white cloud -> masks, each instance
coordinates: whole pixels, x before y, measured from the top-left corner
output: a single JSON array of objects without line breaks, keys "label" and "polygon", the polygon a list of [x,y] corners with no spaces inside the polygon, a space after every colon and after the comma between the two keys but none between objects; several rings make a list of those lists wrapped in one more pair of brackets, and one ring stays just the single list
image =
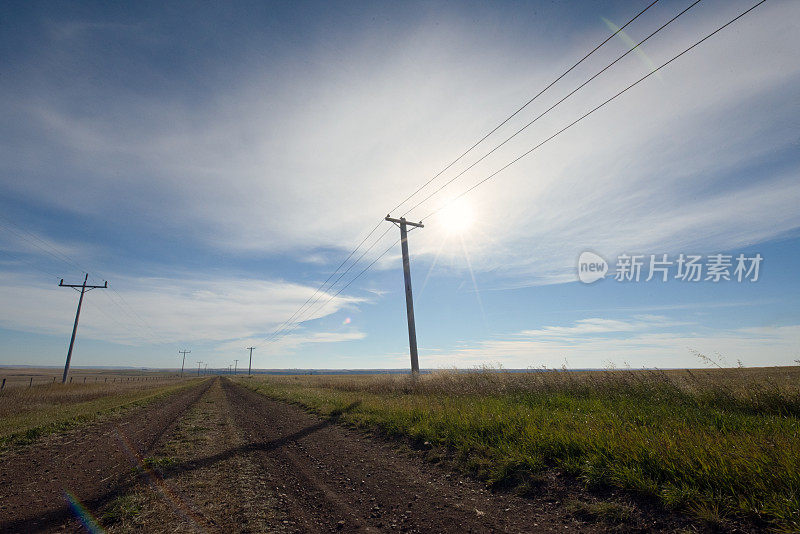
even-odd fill
[{"label": "white cloud", "polygon": [[[144,236],[154,228],[232,258],[284,255],[310,265],[338,265],[341,250],[350,250],[390,209],[609,32],[599,20],[597,30],[571,34],[555,45],[535,28],[508,27],[505,39],[485,35],[471,18],[433,17],[418,26],[399,29],[390,40],[367,27],[356,27],[335,47],[300,47],[294,56],[269,61],[259,56],[240,59],[252,67],[234,80],[200,89],[196,95],[94,82],[88,71],[106,49],[92,44],[92,35],[116,31],[112,26],[71,21],[55,32],[29,67],[4,81],[0,110],[9,117],[0,148],[3,187],[24,199]],[[575,261],[581,251],[592,248],[610,260],[618,253],[716,252],[762,242],[800,227],[800,163],[796,157],[800,34],[796,30],[800,2],[769,2],[654,77],[467,196],[477,219],[462,241],[433,217],[410,236],[412,256],[437,261],[434,274],[475,269],[482,288],[573,282]],[[256,281],[191,274],[185,278],[113,279],[124,298],[150,326],[116,308],[114,292],[90,293],[81,327],[82,335],[115,342],[205,340],[228,348],[271,331],[307,299],[313,288],[285,280]],[[628,320],[591,319],[525,332],[451,354],[454,362],[504,359],[519,366],[533,357],[559,365],[562,352],[580,361],[630,357],[632,362],[687,361],[685,343],[708,344],[758,360],[753,339],[784,351],[793,329],[670,336],[648,332],[677,325],[634,316]],[[461,192],[643,74],[645,64],[634,54],[445,190],[441,199]],[[0,324],[8,328],[45,333],[69,333],[75,294],[4,272],[0,287]],[[748,5],[745,1],[708,1],[643,48],[648,59],[659,64]],[[505,127],[508,135],[622,51],[614,41]],[[359,339],[359,332],[316,334],[300,332],[287,336],[280,347],[290,351],[308,343]],[[629,32],[634,41],[673,12],[660,4]],[[364,258],[369,262],[398,239],[395,227]],[[344,296],[313,316],[321,317],[362,301]],[[375,269],[398,268],[399,246],[375,264]],[[72,243],[65,248],[72,257],[98,256],[91,247]],[[414,221],[441,204],[439,196],[408,216]],[[144,39],[169,46],[170,35],[155,35],[150,27]],[[66,87],[48,72],[69,65]],[[452,177],[483,152],[479,150],[442,177]],[[126,39],[137,39],[138,31],[125,31]],[[350,289],[370,284],[366,276]]]},{"label": "white cloud", "polygon": [[[227,86],[200,108],[181,102],[117,95],[98,94],[98,114],[86,117],[41,98],[9,103],[28,110],[83,183],[66,191],[44,178],[15,185],[69,210],[104,210],[104,202],[77,203],[71,190],[93,191],[97,201],[122,192],[143,214],[141,225],[152,218],[217,247],[242,251],[294,251],[300,259],[319,259],[307,251],[319,247],[349,247],[395,203],[526,96],[555,75],[580,50],[543,49],[533,62],[503,47],[471,54],[479,44],[466,21],[447,26],[412,27],[391,49],[376,54],[372,35],[365,33],[337,57],[317,49],[302,69],[285,64],[268,65],[233,87]],[[793,22],[799,7],[788,2],[766,5],[667,68],[661,80],[650,80],[471,195],[478,217],[475,232],[466,246],[474,268],[532,282],[561,282],[579,250],[589,245],[609,255],[629,248],[670,251],[685,247],[719,250],[765,240],[800,225],[798,166],[755,177],[733,177],[746,165],[794,142],[787,116],[798,116],[797,103],[785,89],[796,84],[800,69],[793,52],[799,43]],[[644,64],[633,54],[579,96],[475,169],[453,191],[460,191],[644,72]],[[744,2],[697,9],[644,49],[657,64],[742,8]],[[620,50],[612,47],[576,72],[508,127],[520,124]],[[436,255],[442,234],[433,219],[427,229],[414,235],[414,254]],[[440,266],[466,267],[459,246],[446,246]],[[49,165],[10,153],[6,155],[18,165]],[[667,11],[653,11],[652,21],[667,17]],[[388,239],[367,257],[373,257],[391,243]],[[473,57],[470,63],[454,62],[455,57]]]},{"label": "white cloud", "polygon": [[263,361],[262,354],[270,355],[290,353],[305,345],[323,343],[336,343],[361,340],[367,337],[365,333],[355,330],[343,332],[308,332],[294,328],[290,328],[285,332],[274,337],[237,339],[215,345],[215,352],[227,354],[241,352],[244,347],[254,346],[256,352]]},{"label": "white cloud", "polygon": [[[81,337],[134,345],[150,343],[207,342],[217,343],[259,335],[266,336],[293,314],[314,293],[315,288],[278,280],[207,279],[193,278],[169,279],[165,278],[131,279],[115,275],[117,291],[100,289],[87,293],[80,323]],[[0,282],[0,325],[8,329],[47,334],[68,334],[71,330],[77,297],[75,292],[53,285],[44,285],[30,277],[5,273]],[[340,295],[324,305],[316,304],[300,315],[308,320],[327,316],[345,307],[361,303],[363,299]],[[335,336],[326,338],[323,333],[304,337],[288,336],[285,343],[297,345],[308,342],[339,341]],[[331,295],[322,292],[320,302],[325,302]]]},{"label": "white cloud", "polygon": [[420,356],[423,367],[464,367],[497,362],[508,368],[546,367],[557,368],[566,363],[570,368],[598,367],[601,362],[610,362],[617,366],[676,368],[706,366],[695,355],[695,351],[721,361],[721,365],[736,365],[739,360],[746,366],[791,365],[798,358],[800,342],[800,325],[714,329],[695,325],[691,328],[672,328],[680,323],[672,323],[666,318],[611,321],[597,318],[589,318],[568,326],[553,326],[538,330],[528,330],[500,339],[493,339],[460,348],[426,351]]},{"label": "white cloud", "polygon": [[685,323],[676,322],[662,316],[646,315],[635,316],[632,320],[618,320],[599,318],[591,318],[578,320],[575,325],[567,327],[563,326],[550,326],[537,330],[524,330],[518,335],[526,337],[569,338],[581,335],[640,331],[658,327],[678,326]]}]

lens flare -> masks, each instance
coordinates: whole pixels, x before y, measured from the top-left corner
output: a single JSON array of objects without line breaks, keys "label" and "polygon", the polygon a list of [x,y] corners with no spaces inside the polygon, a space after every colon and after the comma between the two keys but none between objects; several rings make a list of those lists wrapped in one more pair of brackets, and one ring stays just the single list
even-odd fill
[{"label": "lens flare", "polygon": [[472,225],[474,218],[473,210],[471,204],[466,200],[462,198],[448,204],[438,213],[438,223],[447,234],[460,234],[469,229]]},{"label": "lens flare", "polygon": [[[620,31],[620,28],[608,19],[601,17],[608,28],[617,33],[617,37],[625,43],[629,47],[633,47],[636,43],[624,30]],[[634,52],[639,59],[647,66],[648,70],[655,70],[656,66],[649,56],[644,52],[643,47],[639,46],[635,48]],[[655,76],[661,80],[661,72],[656,72]]]},{"label": "lens flare", "polygon": [[100,534],[105,531],[101,528],[96,519],[83,505],[78,498],[68,491],[64,491],[65,497],[71,510],[87,531],[93,534]]}]

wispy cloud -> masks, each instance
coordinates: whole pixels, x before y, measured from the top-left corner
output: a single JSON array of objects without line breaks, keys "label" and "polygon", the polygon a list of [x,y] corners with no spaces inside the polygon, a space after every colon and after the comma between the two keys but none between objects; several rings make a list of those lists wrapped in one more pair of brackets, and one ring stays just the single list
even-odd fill
[{"label": "wispy cloud", "polygon": [[[187,43],[206,41],[209,10],[162,25],[157,7],[147,22],[130,24],[132,17],[55,17],[9,56],[9,75],[0,80],[0,190],[41,215],[43,248],[57,246],[108,276],[124,300],[109,290],[90,294],[81,328],[82,336],[123,344],[202,342],[232,350],[243,340],[260,339],[295,312],[317,286],[297,279],[322,281],[388,211],[609,33],[599,15],[618,23],[603,7],[555,31],[545,16],[518,21],[526,6],[485,4],[466,17],[439,5],[426,6],[423,17],[399,7],[409,24],[382,25],[361,13],[345,27],[310,21],[272,33],[263,29],[225,40],[236,24],[211,28],[225,45],[242,47],[187,52]],[[797,132],[800,34],[796,31],[800,2],[769,2],[636,88],[465,197],[476,217],[471,228],[456,240],[436,215],[410,237],[414,263],[431,269],[419,287],[434,292],[438,277],[475,275],[462,288],[467,291],[574,282],[575,260],[587,248],[611,260],[619,253],[712,253],[765,242],[800,229],[800,164]],[[686,363],[686,347],[694,343],[748,356],[757,341],[783,361],[794,331],[697,330],[660,316],[593,317],[512,333],[505,338],[435,353],[438,362],[506,361],[517,367],[538,359],[558,365],[565,354],[578,361],[626,357],[633,361]],[[73,292],[36,282],[25,265],[47,266],[47,253],[8,235],[0,235],[0,247],[16,255],[0,275],[0,326],[27,332],[67,334],[75,305]],[[407,216],[418,220],[644,74],[649,66],[633,54]],[[658,65],[750,5],[739,0],[704,2],[644,48],[647,60]],[[625,50],[616,39],[505,126],[493,141],[503,139]],[[289,352],[314,344],[354,341],[371,332],[337,331],[325,323],[318,334],[299,328],[277,345]],[[379,300],[394,298],[368,273],[311,318],[370,302],[345,295],[364,286]],[[634,42],[677,11],[661,2],[628,32]],[[398,239],[396,228],[391,230],[343,280],[344,284]],[[492,139],[424,190],[418,199],[463,170],[493,145]],[[193,268],[181,272],[163,252],[172,246],[192,248]],[[398,246],[375,264],[373,271],[400,267]],[[504,32],[486,32],[486,20],[495,21]],[[134,263],[147,277],[121,272]],[[242,273],[269,272],[264,281]],[[115,248],[119,236],[132,246]],[[296,37],[293,30],[319,32]],[[79,242],[58,237],[87,236]],[[415,203],[396,209],[401,216]]]},{"label": "wispy cloud", "polygon": [[521,331],[517,336],[532,338],[542,337],[549,338],[561,338],[566,340],[575,339],[579,336],[598,334],[644,331],[651,329],[668,327],[681,325],[686,323],[674,321],[662,316],[648,315],[639,315],[630,320],[621,320],[598,318],[581,319],[572,326],[548,326],[542,329]]},{"label": "wispy cloud", "polygon": [[[124,344],[176,343],[183,342],[226,342],[233,339],[244,339],[257,335],[265,336],[295,312],[314,292],[315,288],[278,280],[264,280],[177,278],[128,279],[118,276],[113,278],[119,290],[96,290],[87,297],[81,321],[81,336]],[[33,277],[21,275],[5,275],[0,282],[0,326],[17,330],[49,334],[65,334],[69,332],[76,302],[74,293],[56,285],[44,285]],[[364,301],[358,298],[341,295],[323,306],[311,308],[308,320],[321,318]],[[326,338],[322,333],[303,337],[288,337],[286,343],[321,342]],[[324,302],[330,296],[322,292]]]},{"label": "wispy cloud", "polygon": [[[305,70],[290,70],[278,78],[270,71],[252,73],[235,87],[216,88],[217,97],[198,109],[178,100],[145,99],[96,94],[98,113],[88,116],[60,106],[45,96],[10,104],[27,110],[52,151],[64,153],[67,166],[100,198],[117,195],[122,188],[139,210],[174,228],[190,229],[212,246],[229,250],[290,251],[305,259],[322,259],[307,251],[320,247],[347,248],[383,213],[495,120],[498,109],[513,109],[521,96],[507,89],[540,87],[563,64],[565,50],[542,48],[541,55],[522,72],[516,64],[496,64],[492,57],[516,57],[514,50],[483,51],[465,68],[451,63],[447,49],[472,50],[471,29],[461,21],[444,31],[431,25],[410,29],[394,48],[377,58],[361,48],[369,39],[351,43],[349,69],[331,68],[323,51]],[[607,254],[628,250],[722,249],[758,242],[800,226],[798,163],[748,179],[737,175],[742,164],[790,147],[796,140],[783,116],[798,113],[796,101],[785,96],[800,74],[791,52],[799,44],[791,22],[798,8],[793,2],[764,6],[730,32],[721,34],[665,71],[663,80],[646,84],[471,195],[478,216],[476,240],[466,246],[473,268],[532,283],[563,281],[581,247],[591,246]],[[503,149],[449,189],[456,192],[495,169],[643,72],[643,65],[634,59],[623,63],[589,90]],[[723,20],[737,5],[720,10],[700,10],[666,37],[647,44],[647,56],[661,60]],[[18,186],[67,210],[83,204],[42,176]],[[434,219],[426,230],[414,236],[416,255],[436,255],[442,234]],[[460,247],[446,247],[439,265],[465,267]],[[19,154],[5,153],[6,166],[23,165]],[[419,216],[439,204],[436,198],[411,216]],[[567,88],[586,73],[581,71],[561,83]],[[760,38],[765,28],[771,28],[770,42]],[[90,209],[105,209],[100,201]]]},{"label": "wispy cloud", "polygon": [[696,367],[706,365],[695,356],[696,352],[723,359],[722,364],[735,365],[740,360],[745,365],[763,365],[766,353],[771,364],[790,365],[797,358],[800,341],[800,325],[735,328],[731,329],[709,328],[697,324],[690,327],[672,328],[678,324],[662,318],[643,321],[639,319],[614,321],[593,318],[579,321],[570,326],[553,326],[538,330],[528,330],[450,350],[444,349],[425,354],[423,366],[454,366],[462,367],[497,362],[508,368],[546,367],[555,368],[565,364],[572,368],[598,367],[604,362],[619,366],[629,364],[636,367]]}]

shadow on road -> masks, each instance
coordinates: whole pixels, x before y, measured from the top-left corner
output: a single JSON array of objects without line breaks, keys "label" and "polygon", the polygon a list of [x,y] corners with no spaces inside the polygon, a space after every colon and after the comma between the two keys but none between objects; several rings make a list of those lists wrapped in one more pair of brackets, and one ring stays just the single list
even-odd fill
[{"label": "shadow on road", "polygon": [[[249,444],[231,449],[209,457],[175,464],[162,471],[140,471],[136,477],[118,486],[99,497],[81,502],[88,511],[94,512],[115,499],[129,492],[143,482],[148,482],[148,478],[154,476],[163,480],[173,478],[181,474],[213,465],[239,455],[255,452],[267,452],[276,450],[333,424],[344,414],[356,408],[361,402],[355,402],[343,409],[334,411],[329,418],[285,436],[265,442]],[[61,525],[73,517],[73,513],[65,499],[65,504],[42,514],[0,522],[0,532],[45,532]]]}]

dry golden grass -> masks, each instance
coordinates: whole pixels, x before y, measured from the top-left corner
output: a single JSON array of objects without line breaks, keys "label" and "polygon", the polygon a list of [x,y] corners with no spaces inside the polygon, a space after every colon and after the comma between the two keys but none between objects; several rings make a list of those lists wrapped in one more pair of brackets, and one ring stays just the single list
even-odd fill
[{"label": "dry golden grass", "polygon": [[588,485],[614,486],[659,499],[668,508],[679,509],[710,523],[747,521],[774,530],[800,531],[800,367],[651,371],[616,370],[588,372],[546,371],[510,373],[487,369],[470,372],[442,371],[416,378],[395,375],[305,376],[268,377],[244,382],[272,397],[298,402],[323,414],[336,414],[349,423],[448,450],[465,470],[496,485],[524,484],[544,469],[557,468],[582,480]]},{"label": "dry golden grass", "polygon": [[184,380],[164,374],[147,377],[115,374],[107,376],[108,380],[80,382],[69,384],[53,383],[52,379],[39,385],[7,387],[0,392],[0,451],[11,446],[28,444],[43,435],[65,429],[90,420],[98,416],[155,399],[180,389],[197,380],[196,378]]}]

